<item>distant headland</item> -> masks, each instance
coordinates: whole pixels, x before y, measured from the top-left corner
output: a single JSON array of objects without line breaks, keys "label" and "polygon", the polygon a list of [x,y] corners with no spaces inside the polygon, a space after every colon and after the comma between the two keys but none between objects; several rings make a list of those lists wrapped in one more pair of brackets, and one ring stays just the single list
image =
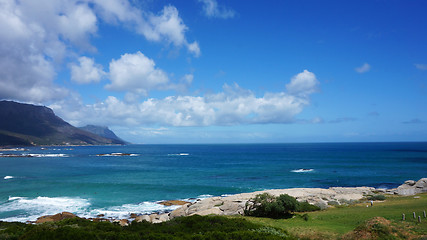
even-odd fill
[{"label": "distant headland", "polygon": [[111,145],[116,144],[120,145],[127,144],[127,142],[119,138],[107,127],[102,127],[91,125],[85,127],[79,128],[73,126],[56,115],[53,110],[47,107],[21,103],[10,101],[0,101],[0,147],[23,146],[67,145]]}]

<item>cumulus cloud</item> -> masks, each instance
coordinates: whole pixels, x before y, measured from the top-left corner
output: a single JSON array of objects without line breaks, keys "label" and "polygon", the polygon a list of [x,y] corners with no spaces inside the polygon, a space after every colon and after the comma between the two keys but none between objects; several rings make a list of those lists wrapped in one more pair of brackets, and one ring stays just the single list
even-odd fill
[{"label": "cumulus cloud", "polygon": [[363,73],[368,72],[371,68],[371,67],[368,63],[364,63],[362,66],[355,68],[355,71],[359,73]]},{"label": "cumulus cloud", "polygon": [[427,70],[427,64],[415,64],[415,67],[420,70]]},{"label": "cumulus cloud", "polygon": [[[150,41],[163,42],[179,48],[184,47],[195,56],[200,56],[200,49],[197,42],[189,43],[185,35],[188,28],[180,17],[177,9],[172,6],[166,6],[157,14],[135,7],[127,0],[112,0],[108,1],[96,0],[59,0],[55,1],[45,0],[34,1],[30,0],[17,1],[13,0],[1,0],[0,8],[0,98],[4,98],[24,101],[43,102],[64,97],[69,91],[55,84],[56,73],[70,56],[75,56],[82,51],[97,51],[90,41],[91,37],[97,35],[99,22],[103,21],[109,24],[118,24],[138,33]],[[72,80],[78,83],[98,82],[103,72],[99,65],[92,64],[90,59],[79,58],[79,64],[71,64]],[[88,77],[83,77],[82,73],[89,73]]]},{"label": "cumulus cloud", "polygon": [[293,77],[292,78],[290,83],[286,85],[286,88],[289,93],[294,95],[305,96],[311,94],[317,90],[319,83],[314,73],[307,71],[309,70],[304,70],[304,71],[298,74]]},{"label": "cumulus cloud", "polygon": [[217,1],[215,0],[199,0],[203,5],[203,10],[204,14],[208,17],[215,18],[223,18],[221,19],[233,18],[236,14],[234,10],[224,7],[226,6],[219,5]]},{"label": "cumulus cloud", "polygon": [[100,0],[93,0],[96,3],[95,8],[101,17],[101,18],[110,23],[120,23],[124,24],[129,28],[134,30],[139,34],[143,35],[147,39],[151,41],[164,41],[178,47],[187,47],[188,51],[198,57],[200,54],[200,49],[197,42],[190,43],[186,38],[185,34],[188,28],[179,15],[179,11],[173,6],[170,5],[166,6],[157,14],[148,11],[144,11],[133,6],[126,0],[112,0],[108,1]]},{"label": "cumulus cloud", "polygon": [[104,75],[106,74],[103,70],[101,65],[99,64],[95,64],[94,59],[83,56],[78,59],[79,63],[78,65],[74,63],[70,65],[71,71],[71,80],[77,83],[82,84],[86,84],[94,82],[99,82]]},{"label": "cumulus cloud", "polygon": [[111,83],[106,86],[107,89],[118,91],[128,91],[144,95],[147,95],[148,91],[155,89],[165,88],[169,81],[167,74],[162,70],[156,67],[154,61],[150,59],[140,52],[133,54],[123,54],[120,59],[111,61],[109,68],[110,70],[109,74]]},{"label": "cumulus cloud", "polygon": [[[63,117],[75,123],[89,123],[108,125],[125,125],[130,126],[147,125],[170,126],[210,126],[214,125],[221,126],[248,124],[289,123],[294,122],[294,117],[298,114],[310,103],[309,96],[317,88],[317,84],[306,84],[304,88],[297,88],[300,90],[293,92],[286,92],[266,93],[258,98],[252,91],[242,88],[236,84],[231,85],[224,84],[222,92],[200,96],[170,96],[160,99],[150,98],[141,102],[133,101],[124,101],[112,96],[108,97],[105,101],[90,105],[82,105],[74,110],[57,108],[58,113]],[[307,77],[312,80],[307,82],[317,81],[314,74],[306,70],[292,78],[293,85],[299,85],[298,81],[307,81]],[[187,75],[187,81],[192,80],[192,76]]]}]

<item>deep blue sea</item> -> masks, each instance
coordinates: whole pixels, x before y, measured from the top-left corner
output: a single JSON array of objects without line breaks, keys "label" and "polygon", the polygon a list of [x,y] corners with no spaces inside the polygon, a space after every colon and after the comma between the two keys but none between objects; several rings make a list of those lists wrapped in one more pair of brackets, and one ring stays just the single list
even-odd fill
[{"label": "deep blue sea", "polygon": [[[128,217],[129,213],[147,213],[159,211],[171,211],[174,207],[159,206],[158,201],[177,199],[190,199],[276,188],[348,186],[366,186],[390,188],[396,187],[408,179],[416,180],[427,176],[427,143],[302,143],[298,144],[228,144],[190,145],[139,145],[117,146],[95,146],[30,148],[24,151],[10,152],[0,152],[2,154],[32,154],[32,157],[0,157],[0,221],[21,221],[34,220],[39,216],[68,211],[83,217],[94,217],[99,214],[104,214],[108,217],[119,218]],[[131,156],[115,156],[110,153],[129,153]],[[97,154],[108,154],[101,157]]]}]

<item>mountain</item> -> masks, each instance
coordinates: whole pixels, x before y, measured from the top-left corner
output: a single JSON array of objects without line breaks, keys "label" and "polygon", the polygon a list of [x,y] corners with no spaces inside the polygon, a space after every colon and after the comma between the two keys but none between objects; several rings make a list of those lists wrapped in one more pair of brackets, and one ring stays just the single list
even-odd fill
[{"label": "mountain", "polygon": [[43,106],[39,106],[28,104],[19,103],[11,101],[0,101],[0,146],[17,145],[97,145],[120,144],[126,144],[121,140],[107,138],[75,127],[66,122],[59,117],[55,115],[52,109]]},{"label": "mountain", "polygon": [[85,125],[87,126],[81,127],[78,128],[98,135],[105,138],[111,139],[116,141],[120,141],[124,143],[126,142],[120,138],[112,131],[107,127],[103,126],[89,125]]}]

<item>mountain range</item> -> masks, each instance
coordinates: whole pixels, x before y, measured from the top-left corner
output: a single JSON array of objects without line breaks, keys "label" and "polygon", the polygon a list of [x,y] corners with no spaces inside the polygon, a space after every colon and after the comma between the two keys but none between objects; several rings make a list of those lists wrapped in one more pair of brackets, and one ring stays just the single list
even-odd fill
[{"label": "mountain range", "polygon": [[19,103],[11,101],[0,101],[0,146],[29,146],[52,145],[98,145],[121,144],[126,144],[126,142],[119,138],[110,130],[106,127],[101,127],[90,125],[80,128],[75,127],[65,121],[59,117],[55,115],[52,109],[44,106],[38,106],[30,104]]}]

